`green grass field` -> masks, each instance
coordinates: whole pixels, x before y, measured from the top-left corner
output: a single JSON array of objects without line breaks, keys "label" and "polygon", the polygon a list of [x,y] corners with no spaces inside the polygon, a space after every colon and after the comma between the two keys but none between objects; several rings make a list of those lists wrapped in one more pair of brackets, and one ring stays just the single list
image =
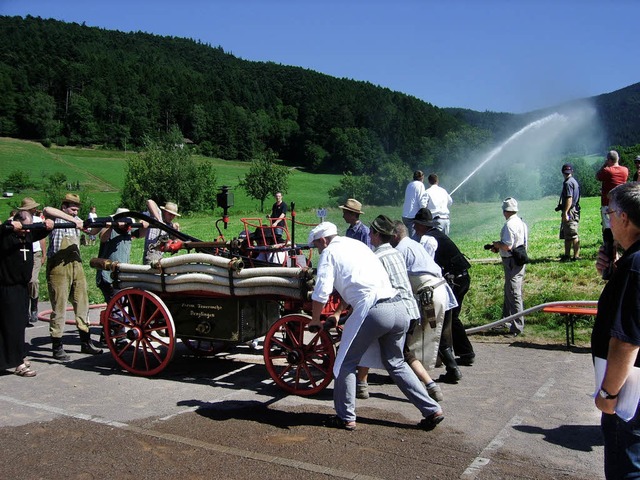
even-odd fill
[{"label": "green grass field", "polygon": [[[597,300],[604,283],[597,275],[594,267],[595,257],[601,241],[599,205],[599,198],[583,198],[580,229],[582,248],[581,261],[560,264],[559,257],[563,252],[563,242],[558,239],[559,215],[554,209],[558,197],[550,197],[534,201],[520,202],[520,213],[529,226],[529,253],[533,262],[527,266],[524,291],[525,308],[552,301],[565,300]],[[80,195],[96,205],[99,216],[113,213],[119,204],[119,191],[122,187],[128,153],[67,147],[47,149],[36,143],[0,138],[0,178],[4,179],[12,171],[27,170],[38,185],[42,184],[44,175],[59,171],[65,173],[70,182],[80,181]],[[471,289],[464,302],[462,318],[469,327],[484,324],[501,319],[503,272],[498,256],[483,249],[483,245],[498,238],[504,221],[500,203],[453,203],[451,237],[473,263]],[[295,202],[297,215],[296,242],[305,244],[310,225],[317,223],[316,208],[327,208],[327,220],[336,223],[339,229],[346,229],[341,210],[328,198],[327,191],[340,181],[339,175],[315,175],[293,169],[290,179],[289,191],[284,194],[287,203]],[[259,202],[249,198],[238,186],[238,181],[248,171],[249,163],[217,160],[214,164],[219,185],[229,185],[234,192],[235,204],[231,210],[228,230],[221,230],[227,240],[236,237],[242,228],[241,218],[263,218],[266,214],[259,211]],[[563,343],[564,327],[557,315],[535,314],[528,317],[523,339],[549,341]],[[182,230],[202,240],[214,240],[218,235],[215,226],[222,210],[213,208],[208,212],[184,216],[180,220]],[[95,273],[88,265],[89,259],[97,255],[98,249],[97,245],[82,248],[92,303],[100,303],[102,299],[94,281]],[[36,189],[22,192],[0,202],[0,214],[7,218],[10,210],[27,194],[42,203],[44,197],[42,190]],[[362,220],[368,224],[380,213],[399,219],[402,206],[373,207],[364,205]],[[588,339],[590,321],[576,329],[578,344],[584,344]],[[135,241],[132,253],[132,262],[141,262],[143,241]],[[44,273],[41,279],[41,299],[47,299]],[[271,198],[265,204],[265,210],[270,212]],[[557,185],[560,191],[562,180],[559,176]]]}]

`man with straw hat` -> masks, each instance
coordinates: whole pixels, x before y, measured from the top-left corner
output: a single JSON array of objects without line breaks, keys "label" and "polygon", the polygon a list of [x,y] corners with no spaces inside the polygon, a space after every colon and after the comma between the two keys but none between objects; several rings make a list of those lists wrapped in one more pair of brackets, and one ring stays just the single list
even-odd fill
[{"label": "man with straw hat", "polygon": [[[174,218],[182,216],[178,212],[178,207],[175,202],[167,201],[163,207],[158,207],[157,203],[150,198],[147,202],[148,212],[151,217],[158,221],[162,222],[168,226],[176,230],[180,229],[179,223],[173,222]],[[162,230],[158,228],[149,228],[142,231],[146,233],[143,256],[143,264],[150,265],[159,261],[163,257],[163,252],[155,248],[155,245],[163,234]]]},{"label": "man with straw hat", "polygon": [[[31,279],[28,286],[30,301],[30,308],[28,316],[26,320],[28,327],[32,327],[37,321],[39,290],[39,274],[42,266],[45,262],[46,258],[44,254],[46,247],[46,243],[44,237],[40,240],[33,242],[33,255],[34,255]],[[32,215],[32,224],[42,223],[42,219],[37,213],[37,207],[41,205],[30,197],[24,197],[18,210],[23,211],[27,211]]]},{"label": "man with straw hat", "polygon": [[364,213],[362,210],[362,204],[354,198],[348,198],[344,205],[340,205],[339,208],[343,210],[343,218],[349,225],[349,226],[345,234],[346,237],[358,240],[365,244],[371,248],[369,229],[364,223],[360,221],[360,215]]},{"label": "man with straw hat", "polygon": [[[76,228],[57,228],[52,232],[47,253],[47,279],[49,294],[52,310],[49,329],[52,340],[53,358],[62,361],[68,361],[71,357],[65,352],[62,341],[67,303],[70,297],[75,315],[75,322],[80,334],[81,344],[81,352],[87,354],[99,354],[103,352],[91,342],[88,317],[89,311],[89,303],[86,278],[84,272],[79,248],[80,242],[80,231],[84,231],[84,223],[78,215],[80,204],[79,195],[67,193],[62,202],[61,209],[50,207],[45,207],[44,214],[46,218],[54,219],[55,223],[66,222],[71,222],[75,224]],[[100,230],[96,228],[85,232],[95,234]]]}]

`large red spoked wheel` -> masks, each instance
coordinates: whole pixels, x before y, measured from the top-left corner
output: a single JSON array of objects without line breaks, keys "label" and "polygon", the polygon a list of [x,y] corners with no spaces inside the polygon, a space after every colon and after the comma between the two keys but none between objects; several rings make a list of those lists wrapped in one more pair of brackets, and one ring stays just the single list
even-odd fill
[{"label": "large red spoked wheel", "polygon": [[102,319],[106,342],[114,358],[119,365],[126,370],[137,375],[151,376],[160,372],[166,367],[173,357],[176,345],[174,321],[171,314],[162,300],[154,293],[134,288],[128,288],[120,291],[112,298],[103,314]]},{"label": "large red spoked wheel", "polygon": [[313,395],[323,390],[332,381],[332,370],[335,359],[335,349],[331,338],[327,331],[321,330],[315,333],[308,332],[307,326],[311,318],[305,315],[293,314],[282,317],[270,328],[265,337],[263,353],[267,371],[276,384],[287,392],[303,396]]}]

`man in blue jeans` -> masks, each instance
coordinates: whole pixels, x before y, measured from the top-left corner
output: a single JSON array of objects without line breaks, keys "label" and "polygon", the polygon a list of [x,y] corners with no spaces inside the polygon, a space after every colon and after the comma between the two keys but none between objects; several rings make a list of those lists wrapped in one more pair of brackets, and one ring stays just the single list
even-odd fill
[{"label": "man in blue jeans", "polygon": [[325,426],[350,430],[356,429],[355,401],[356,397],[356,368],[363,356],[372,344],[377,343],[380,348],[380,361],[400,390],[419,410],[424,418],[418,425],[425,430],[431,430],[445,418],[439,404],[430,398],[425,387],[406,362],[403,354],[404,338],[409,326],[409,314],[399,294],[391,285],[388,273],[373,252],[360,241],[337,235],[337,227],[329,222],[322,222],[309,233],[308,243],[319,250],[320,256],[318,263],[316,282],[312,296],[312,319],[308,326],[311,331],[322,327],[321,314],[324,306],[335,288],[345,302],[352,306],[353,310],[346,322],[333,370],[335,378],[334,387],[334,406],[337,414],[326,421]]},{"label": "man in blue jeans", "polygon": [[[598,310],[591,338],[592,353],[596,367],[606,361],[603,378],[595,397],[595,406],[602,411],[601,424],[604,438],[605,456],[604,466],[606,479],[640,478],[640,394],[633,389],[629,379],[635,367],[640,368],[640,257],[640,183],[625,183],[610,191],[608,209],[613,237],[624,250],[624,254],[615,264],[613,272],[598,301]],[[611,260],[607,257],[604,247],[600,248],[596,269],[601,273],[608,268]],[[624,407],[630,403],[632,407],[626,416]],[[629,388],[622,390],[628,381]]]}]

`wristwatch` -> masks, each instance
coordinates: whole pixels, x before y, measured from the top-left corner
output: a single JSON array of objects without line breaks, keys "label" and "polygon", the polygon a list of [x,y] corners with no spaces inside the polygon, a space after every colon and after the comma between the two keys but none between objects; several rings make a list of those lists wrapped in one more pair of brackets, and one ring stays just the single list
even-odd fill
[{"label": "wristwatch", "polygon": [[619,394],[613,395],[609,394],[604,388],[600,388],[598,394],[601,398],[609,400],[617,398]]}]

